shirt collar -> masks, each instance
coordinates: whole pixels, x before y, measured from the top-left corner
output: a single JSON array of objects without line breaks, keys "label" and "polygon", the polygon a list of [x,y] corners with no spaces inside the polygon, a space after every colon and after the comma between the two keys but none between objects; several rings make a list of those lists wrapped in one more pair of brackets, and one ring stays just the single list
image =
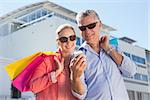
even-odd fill
[{"label": "shirt collar", "polygon": [[[89,44],[87,44],[86,40],[79,48],[79,50],[83,50],[83,49],[87,51],[89,51],[97,55],[100,55],[98,54],[91,48]],[[100,52],[104,52],[104,49],[100,49]]]}]

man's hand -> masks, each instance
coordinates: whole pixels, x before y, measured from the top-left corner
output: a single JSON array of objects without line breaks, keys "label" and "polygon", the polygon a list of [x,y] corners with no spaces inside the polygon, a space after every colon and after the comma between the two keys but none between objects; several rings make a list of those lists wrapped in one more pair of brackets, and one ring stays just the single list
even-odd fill
[{"label": "man's hand", "polygon": [[80,78],[84,72],[85,69],[87,65],[86,62],[86,57],[82,54],[79,55],[73,59],[72,60],[70,64],[71,78],[71,84],[72,90],[81,95],[83,95],[85,92],[85,88]]},{"label": "man's hand", "polygon": [[[102,37],[101,38],[100,43],[100,47],[103,48],[106,52],[106,53],[110,55],[117,65],[120,65],[122,63],[123,57],[122,55],[118,53],[115,49],[110,49],[112,48],[110,44],[109,45],[109,40],[108,36],[104,36]],[[110,54],[110,52],[111,52],[111,53]]]},{"label": "man's hand", "polygon": [[109,40],[108,36],[102,36],[100,40],[100,47],[102,48],[107,52],[111,47],[110,43],[109,45]]},{"label": "man's hand", "polygon": [[81,75],[83,74],[86,67],[87,66],[86,61],[86,57],[82,54],[78,55],[77,57],[73,58],[70,64],[71,75],[71,79],[76,80],[80,79]]}]

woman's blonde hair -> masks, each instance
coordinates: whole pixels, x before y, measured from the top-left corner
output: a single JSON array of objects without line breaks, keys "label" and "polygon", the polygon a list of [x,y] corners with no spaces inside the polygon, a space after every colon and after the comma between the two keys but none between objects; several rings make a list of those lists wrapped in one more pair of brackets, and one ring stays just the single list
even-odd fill
[{"label": "woman's blonde hair", "polygon": [[75,32],[75,31],[72,25],[68,24],[63,24],[59,26],[56,31],[56,36],[57,34],[56,39],[60,38],[59,37],[59,35],[62,30],[63,32],[63,30],[68,28],[73,30],[74,34]]}]

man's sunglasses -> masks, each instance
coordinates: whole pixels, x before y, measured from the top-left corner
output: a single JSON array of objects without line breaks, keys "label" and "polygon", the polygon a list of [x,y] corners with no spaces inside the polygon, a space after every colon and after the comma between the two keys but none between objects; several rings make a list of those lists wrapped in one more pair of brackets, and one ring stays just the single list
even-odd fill
[{"label": "man's sunglasses", "polygon": [[87,29],[85,28],[91,29],[95,28],[95,27],[98,22],[95,22],[88,25],[84,26],[79,26],[79,28],[81,31],[85,31]]},{"label": "man's sunglasses", "polygon": [[75,41],[76,39],[76,35],[72,35],[68,37],[60,37],[58,40],[62,43],[68,42],[68,39],[70,39],[70,41]]}]

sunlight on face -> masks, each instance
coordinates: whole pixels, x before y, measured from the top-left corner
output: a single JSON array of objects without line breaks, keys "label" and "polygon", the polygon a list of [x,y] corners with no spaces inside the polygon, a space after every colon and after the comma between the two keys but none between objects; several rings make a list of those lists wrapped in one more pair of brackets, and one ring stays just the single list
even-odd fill
[{"label": "sunlight on face", "polygon": [[95,27],[91,29],[90,29],[86,27],[86,30],[82,31],[81,32],[82,37],[88,42],[86,43],[92,43],[99,40],[100,32],[101,24],[98,20],[93,17],[89,16],[86,16],[88,17],[84,17],[81,21],[80,23],[82,26],[86,26],[93,23],[97,22]]},{"label": "sunlight on face", "polygon": [[69,37],[75,35],[74,31],[70,28],[67,28],[63,30],[59,33],[59,38],[62,37],[67,37],[68,39],[68,41],[63,43],[62,42],[58,40],[58,45],[62,50],[63,53],[72,53],[74,50],[76,46],[76,40],[72,41],[69,39]]}]

